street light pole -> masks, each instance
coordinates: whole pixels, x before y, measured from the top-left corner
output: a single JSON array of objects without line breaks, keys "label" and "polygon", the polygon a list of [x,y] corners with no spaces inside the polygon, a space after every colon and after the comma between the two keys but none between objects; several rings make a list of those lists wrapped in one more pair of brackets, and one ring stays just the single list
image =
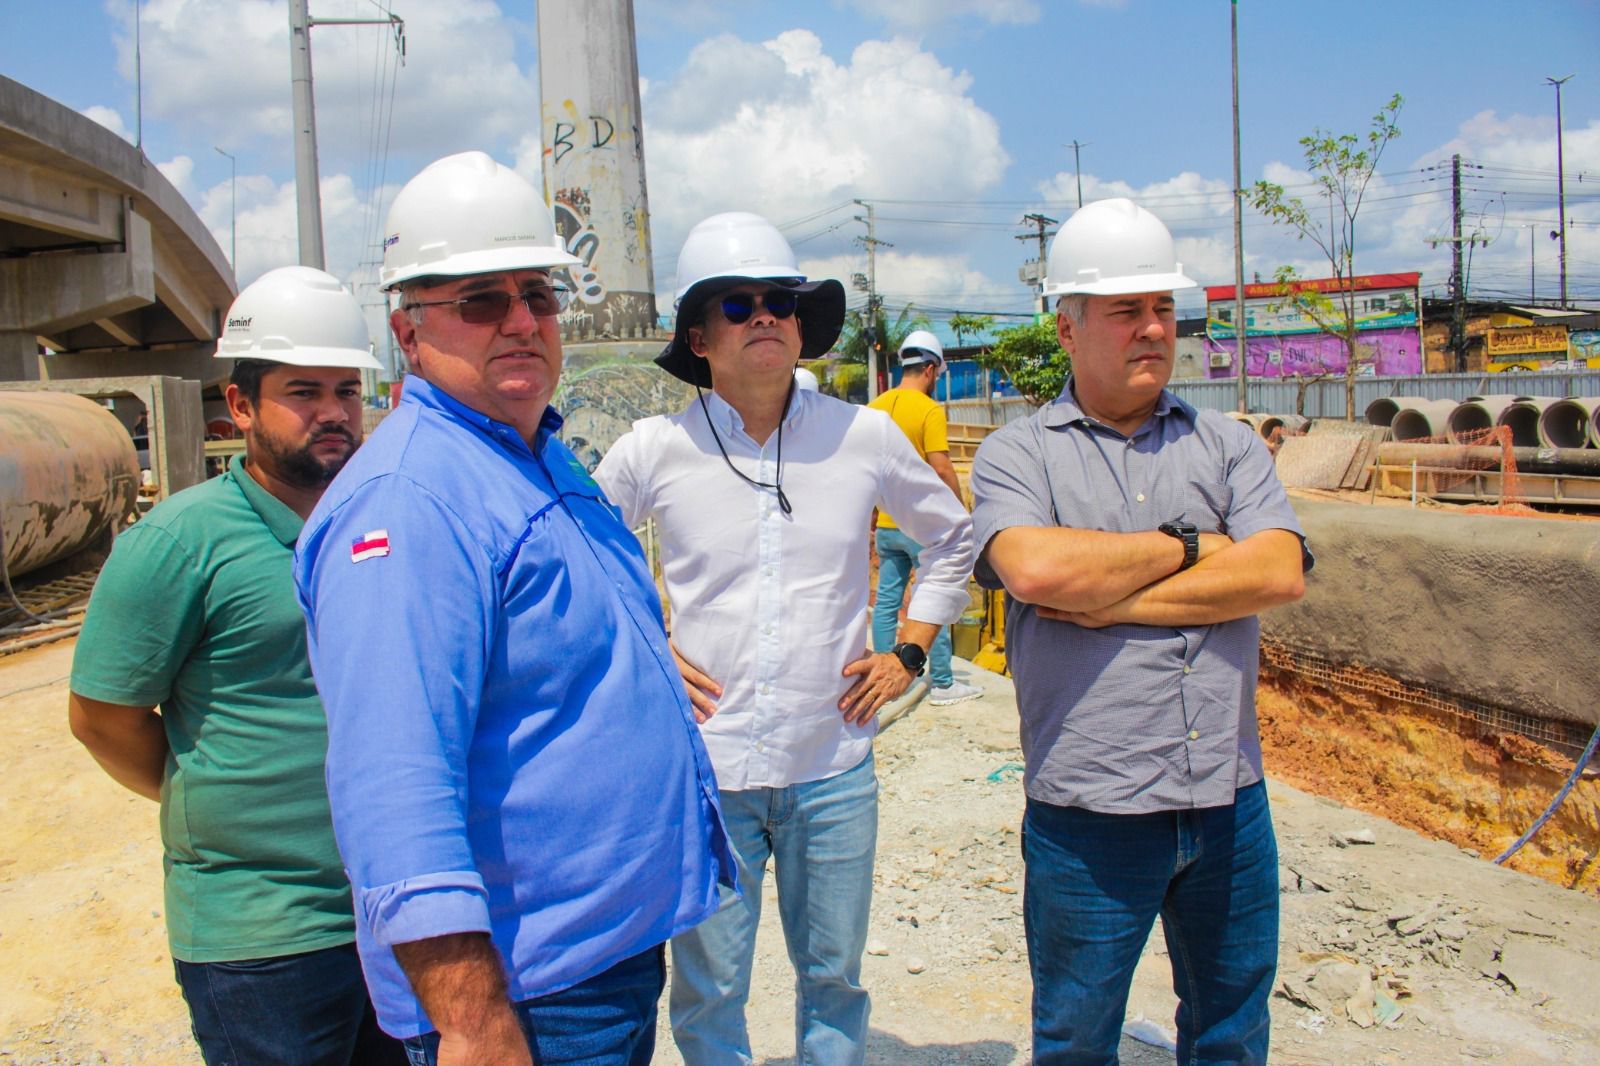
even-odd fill
[{"label": "street light pole", "polygon": [[1561,86],[1574,76],[1570,74],[1559,79],[1549,77],[1545,80],[1556,88],[1557,145],[1558,161],[1558,211],[1560,294],[1561,306],[1564,310],[1568,306],[1566,236],[1566,219],[1564,205],[1564,176]]},{"label": "street light pole", "polygon": [[217,152],[229,159],[230,163],[230,265],[233,271],[236,287],[238,278],[237,263],[236,222],[236,157],[217,146],[213,146]]}]

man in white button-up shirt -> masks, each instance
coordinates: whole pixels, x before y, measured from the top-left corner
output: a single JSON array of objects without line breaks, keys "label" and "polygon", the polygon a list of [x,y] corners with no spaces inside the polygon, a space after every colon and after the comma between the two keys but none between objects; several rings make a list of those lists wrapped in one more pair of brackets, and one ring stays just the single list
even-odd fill
[{"label": "man in white button-up shirt", "polygon": [[[797,359],[827,353],[842,327],[845,291],[837,281],[805,282],[783,237],[759,216],[732,212],[705,220],[692,231],[679,258],[678,331],[657,363],[705,391],[681,414],[641,420],[611,448],[594,475],[631,526],[655,519],[672,619],[672,641],[720,784],[723,813],[738,856],[742,897],[700,926],[674,939],[671,1017],[679,1050],[690,1065],[751,1062],[745,1014],[766,863],[773,859],[784,931],[797,974],[798,1060],[841,1065],[862,1062],[870,1005],[858,977],[867,931],[877,824],[877,785],[871,756],[877,710],[911,685],[938,630],[965,610],[973,550],[970,517],[887,415],[792,387]],[[888,510],[923,548],[920,575],[894,652],[868,653],[868,536],[873,507]]]}]

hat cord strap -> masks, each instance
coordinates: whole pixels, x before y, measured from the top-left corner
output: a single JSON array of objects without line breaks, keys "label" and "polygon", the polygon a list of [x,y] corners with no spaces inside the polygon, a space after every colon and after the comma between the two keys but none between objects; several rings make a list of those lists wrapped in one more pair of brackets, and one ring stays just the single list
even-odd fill
[{"label": "hat cord strap", "polygon": [[784,411],[777,428],[777,480],[775,484],[758,481],[749,477],[733,464],[717,432],[701,387],[696,383],[697,395],[714,439],[727,466],[740,478],[753,487],[776,490],[779,507],[785,516],[792,515],[792,507],[781,485],[783,468],[782,457],[782,441],[783,427],[794,391],[794,384],[792,378],[786,395]]}]

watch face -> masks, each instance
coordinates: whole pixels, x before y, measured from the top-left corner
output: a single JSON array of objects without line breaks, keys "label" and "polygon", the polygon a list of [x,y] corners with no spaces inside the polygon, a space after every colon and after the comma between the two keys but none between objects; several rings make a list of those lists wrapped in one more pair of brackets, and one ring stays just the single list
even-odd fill
[{"label": "watch face", "polygon": [[919,646],[909,643],[902,643],[895,648],[895,654],[905,668],[914,672],[920,671],[926,662],[926,654]]}]

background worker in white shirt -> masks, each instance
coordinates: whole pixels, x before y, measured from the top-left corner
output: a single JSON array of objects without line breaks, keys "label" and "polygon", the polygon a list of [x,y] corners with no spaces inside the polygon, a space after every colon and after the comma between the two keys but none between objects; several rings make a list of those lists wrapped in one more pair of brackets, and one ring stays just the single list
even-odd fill
[{"label": "background worker in white shirt", "polygon": [[[683,413],[641,420],[611,448],[594,475],[630,525],[655,519],[672,619],[672,642],[717,776],[728,834],[738,854],[742,899],[674,941],[670,1012],[679,1049],[690,1066],[751,1062],[744,1016],[767,861],[774,860],[782,922],[797,977],[797,1057],[806,1063],[862,1063],[870,1002],[858,979],[868,923],[877,822],[877,784],[871,755],[877,710],[910,686],[940,625],[955,621],[966,606],[972,551],[970,517],[888,416],[795,387],[795,363],[829,350],[845,316],[844,290],[836,280],[806,282],[784,237],[760,216],[731,212],[706,219],[692,230],[679,257],[677,334],[656,362],[703,390]],[[868,528],[874,506],[891,511],[923,548],[921,572],[895,650],[875,655],[867,651]]]}]

